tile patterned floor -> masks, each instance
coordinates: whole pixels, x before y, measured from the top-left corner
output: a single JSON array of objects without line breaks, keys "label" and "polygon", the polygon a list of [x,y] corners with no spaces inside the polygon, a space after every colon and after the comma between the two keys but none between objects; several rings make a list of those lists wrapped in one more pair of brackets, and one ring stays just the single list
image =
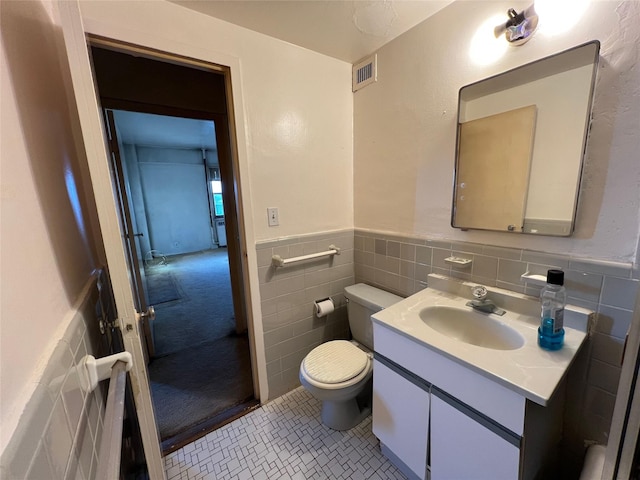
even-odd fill
[{"label": "tile patterned floor", "polygon": [[353,429],[345,432],[338,432],[325,427],[320,421],[320,403],[301,387],[292,391],[165,457],[165,467],[169,480],[202,480],[289,479],[293,480],[308,479],[388,480],[405,478],[380,452],[379,443],[371,431],[371,416]]}]

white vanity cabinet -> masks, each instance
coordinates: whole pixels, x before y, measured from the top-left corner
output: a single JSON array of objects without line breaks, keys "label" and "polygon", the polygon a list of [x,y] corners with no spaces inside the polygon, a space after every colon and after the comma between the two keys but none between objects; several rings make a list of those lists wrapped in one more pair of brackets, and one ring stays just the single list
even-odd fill
[{"label": "white vanity cabinet", "polygon": [[413,478],[423,480],[427,478],[427,461],[430,401],[430,393],[416,381],[411,381],[397,373],[379,360],[374,360],[373,425],[373,432],[382,444],[383,453],[388,457],[393,457],[394,463],[408,475],[414,474]]},{"label": "white vanity cabinet", "polygon": [[569,305],[565,308],[565,335],[563,348],[555,352],[544,351],[538,345],[539,301],[533,297],[494,287],[487,287],[492,302],[503,310],[501,316],[476,312],[468,304],[476,284],[429,273],[429,287],[372,315],[374,335],[374,376],[373,432],[380,438],[382,452],[410,478],[438,480],[532,480],[551,477],[559,459],[558,450],[562,436],[565,376],[584,342],[594,314],[589,310]]},{"label": "white vanity cabinet", "polygon": [[487,480],[530,480],[536,477],[551,455],[561,436],[562,414],[562,395],[558,394],[547,406],[543,407],[432,350],[420,345],[408,337],[374,322],[375,354],[373,389],[373,431],[380,441],[383,454],[411,479],[452,480],[462,479]]},{"label": "white vanity cabinet", "polygon": [[431,480],[460,479],[489,480],[510,480],[519,478],[520,458],[520,448],[499,434],[464,413],[437,396],[432,394],[431,401]]}]

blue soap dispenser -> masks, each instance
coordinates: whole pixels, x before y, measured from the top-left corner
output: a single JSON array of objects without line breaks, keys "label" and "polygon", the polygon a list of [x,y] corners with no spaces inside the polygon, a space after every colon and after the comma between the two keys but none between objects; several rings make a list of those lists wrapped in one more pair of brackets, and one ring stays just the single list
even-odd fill
[{"label": "blue soap dispenser", "polygon": [[559,350],[563,345],[565,331],[563,327],[563,320],[566,301],[566,291],[564,285],[564,272],[561,270],[552,269],[547,271],[547,283],[543,288],[540,295],[541,305],[541,322],[538,331],[538,343],[541,348],[549,350]]}]

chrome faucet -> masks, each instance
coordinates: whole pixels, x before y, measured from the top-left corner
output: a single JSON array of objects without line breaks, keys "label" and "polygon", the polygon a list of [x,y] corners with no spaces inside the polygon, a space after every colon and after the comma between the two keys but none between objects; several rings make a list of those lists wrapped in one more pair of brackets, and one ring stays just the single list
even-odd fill
[{"label": "chrome faucet", "polygon": [[483,286],[474,286],[471,290],[474,299],[466,303],[466,305],[471,307],[475,310],[485,313],[492,313],[498,315],[505,315],[505,310],[499,308],[491,301],[487,299],[488,290]]}]

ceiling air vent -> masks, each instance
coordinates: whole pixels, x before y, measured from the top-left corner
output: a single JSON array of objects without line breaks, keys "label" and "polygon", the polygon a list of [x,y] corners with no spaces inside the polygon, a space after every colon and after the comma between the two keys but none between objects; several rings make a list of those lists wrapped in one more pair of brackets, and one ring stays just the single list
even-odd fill
[{"label": "ceiling air vent", "polygon": [[352,90],[354,92],[368,85],[369,84],[377,81],[377,55],[374,54],[353,66],[352,75]]}]

